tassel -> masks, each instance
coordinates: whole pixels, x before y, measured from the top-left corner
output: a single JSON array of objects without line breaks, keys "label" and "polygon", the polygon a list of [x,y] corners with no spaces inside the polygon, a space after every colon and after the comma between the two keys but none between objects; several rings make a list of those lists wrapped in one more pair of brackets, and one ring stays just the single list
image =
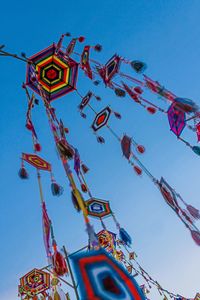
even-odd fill
[{"label": "tassel", "polygon": [[53,255],[52,259],[54,272],[59,276],[62,276],[68,273],[68,270],[66,262],[62,254],[56,249]]},{"label": "tassel", "polygon": [[81,190],[85,193],[88,191],[87,186],[85,184],[81,184]]},{"label": "tassel", "polygon": [[132,245],[132,240],[131,238],[124,228],[120,228],[119,232],[120,238],[126,245],[130,247],[131,243]]},{"label": "tassel", "polygon": [[136,71],[134,72],[141,73],[142,73],[146,70],[147,66],[144,62],[139,61],[135,60],[137,61],[132,61],[130,65],[131,65],[131,67]]},{"label": "tassel", "polygon": [[140,175],[138,176],[142,175],[142,169],[137,166],[133,166],[133,168],[137,175]]},{"label": "tassel", "polygon": [[152,107],[147,107],[147,111],[151,114],[155,114],[157,112],[156,108]]},{"label": "tassel", "polygon": [[24,166],[22,166],[19,171],[18,173],[20,178],[23,179],[28,179],[29,177],[29,176]]},{"label": "tassel", "polygon": [[138,86],[134,88],[134,91],[138,94],[142,94],[143,92],[142,88]]},{"label": "tassel", "polygon": [[81,43],[85,41],[85,37],[81,36],[78,38],[79,43],[80,42]]},{"label": "tassel", "polygon": [[200,246],[200,232],[193,230],[191,230],[191,234],[193,239],[198,246]]},{"label": "tassel", "polygon": [[38,300],[38,298],[36,294],[32,299],[33,300]]},{"label": "tassel", "polygon": [[39,99],[35,99],[34,102],[36,105],[39,105]]},{"label": "tassel", "polygon": [[101,136],[97,136],[97,142],[103,144],[105,143],[105,139]]},{"label": "tassel", "polygon": [[117,119],[121,119],[122,118],[120,113],[116,112],[114,112],[114,114]]},{"label": "tassel", "polygon": [[53,181],[51,184],[51,189],[53,196],[59,196],[63,194],[63,187],[60,186],[60,185]]},{"label": "tassel", "polygon": [[72,159],[74,155],[74,151],[72,147],[64,140],[65,141],[61,140],[57,142],[57,145],[59,150],[61,154],[69,159]]},{"label": "tassel", "polygon": [[97,101],[101,101],[101,97],[99,96],[95,96],[95,97]]},{"label": "tassel", "polygon": [[198,146],[193,146],[192,148],[193,152],[199,156],[200,156],[200,147]]},{"label": "tassel", "polygon": [[53,300],[61,300],[60,296],[56,290],[54,294]]},{"label": "tassel", "polygon": [[93,227],[90,223],[86,223],[86,230],[88,234],[90,243],[93,247],[98,246],[99,244],[98,238],[95,232],[94,231]]},{"label": "tassel", "polygon": [[123,154],[127,159],[128,160],[130,159],[131,153],[131,138],[126,135],[124,135],[121,141],[121,147]]},{"label": "tassel", "polygon": [[81,117],[85,119],[86,119],[87,115],[85,113],[81,112],[80,113]]},{"label": "tassel", "polygon": [[81,167],[84,174],[86,174],[89,170],[89,168],[84,164],[82,164]]},{"label": "tassel", "polygon": [[102,45],[98,44],[94,46],[94,50],[98,52],[101,52],[102,50]]},{"label": "tassel", "polygon": [[145,151],[145,147],[141,145],[138,145],[136,148],[138,152],[138,153],[143,154]]},{"label": "tassel", "polygon": [[25,53],[23,52],[21,52],[21,57],[25,58],[26,60],[27,58],[27,57]]},{"label": "tassel", "polygon": [[116,95],[119,97],[125,97],[126,94],[125,91],[119,88],[117,88],[114,90]]},{"label": "tassel", "polygon": [[95,80],[94,82],[93,80],[94,85],[98,86],[100,83],[100,81],[99,80]]},{"label": "tassel", "polygon": [[195,219],[200,219],[200,214],[199,210],[190,205],[187,205],[187,209],[192,217]]},{"label": "tassel", "polygon": [[40,152],[41,150],[41,145],[39,143],[35,143],[34,145],[34,149],[36,152]]},{"label": "tassel", "polygon": [[75,196],[73,190],[71,193],[72,202],[76,210],[79,212],[81,211],[81,209]]}]

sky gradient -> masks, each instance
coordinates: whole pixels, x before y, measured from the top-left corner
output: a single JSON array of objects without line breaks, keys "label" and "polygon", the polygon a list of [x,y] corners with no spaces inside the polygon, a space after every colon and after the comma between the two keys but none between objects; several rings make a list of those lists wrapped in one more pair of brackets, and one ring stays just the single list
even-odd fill
[{"label": "sky gradient", "polygon": [[[115,52],[127,58],[144,60],[148,64],[147,74],[160,82],[179,96],[191,98],[199,104],[200,52],[200,2],[196,0],[169,0],[91,1],[32,1],[28,2],[23,0],[19,2],[5,2],[1,4],[0,17],[0,44],[5,44],[8,51],[15,53],[25,52],[29,57],[57,40],[63,32],[71,32],[73,36],[84,35],[88,44],[103,44],[103,51],[93,56],[105,63]],[[156,188],[144,174],[141,179],[136,176],[121,154],[120,146],[112,136],[103,128],[102,133],[106,140],[105,146],[98,144],[90,128],[93,116],[89,111],[86,122],[78,116],[77,106],[80,100],[75,93],[71,94],[55,101],[54,105],[58,113],[70,130],[69,141],[79,149],[82,159],[89,167],[88,182],[95,197],[110,200],[112,208],[122,226],[126,228],[133,238],[133,246],[143,267],[168,290],[192,298],[199,289],[199,269],[200,265],[199,254],[200,249],[195,245],[188,231],[166,204]],[[40,200],[35,173],[32,167],[27,167],[31,178],[25,182],[19,179],[17,173],[20,166],[20,152],[31,152],[31,141],[29,133],[25,128],[26,99],[21,85],[25,78],[25,64],[11,58],[0,57],[1,107],[0,130],[1,146],[0,150],[2,175],[0,183],[1,192],[0,211],[0,229],[1,243],[0,248],[1,266],[0,299],[12,300],[17,298],[18,278],[34,267],[40,268],[46,264],[46,260],[42,237]],[[110,125],[121,135],[125,132],[136,139],[140,143],[145,145],[147,151],[142,160],[156,177],[164,176],[188,203],[200,208],[199,193],[199,158],[183,145],[170,131],[166,117],[159,113],[153,116],[149,115],[139,106],[127,99],[116,98],[111,91],[102,87],[95,87],[80,74],[78,88],[84,95],[90,87],[103,98],[102,103],[95,103],[95,107],[99,111],[109,103],[114,110],[122,113],[122,120],[118,121],[112,118]],[[72,206],[69,189],[61,164],[56,155],[55,149],[42,104],[33,113],[33,118],[43,149],[41,155],[52,163],[56,180],[66,188],[63,196],[59,198],[52,197],[50,190],[50,181],[47,173],[42,176],[45,196],[49,213],[53,222],[57,241],[61,247],[64,243],[71,252],[86,244],[87,238],[82,219]],[[196,137],[186,130],[183,135],[195,145]],[[115,230],[111,220],[106,220],[111,230]],[[153,300],[161,299],[155,292]],[[151,95],[149,99],[161,102]],[[95,227],[98,231],[99,225],[94,220]]]}]

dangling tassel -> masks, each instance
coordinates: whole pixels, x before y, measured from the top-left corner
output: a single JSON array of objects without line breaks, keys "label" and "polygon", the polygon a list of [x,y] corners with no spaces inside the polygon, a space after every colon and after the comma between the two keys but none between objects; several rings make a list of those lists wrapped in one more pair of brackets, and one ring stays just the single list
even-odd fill
[{"label": "dangling tassel", "polygon": [[19,177],[22,179],[28,179],[29,177],[28,173],[25,168],[24,165],[23,161],[22,159],[21,167],[18,173]]},{"label": "dangling tassel", "polygon": [[73,203],[75,209],[79,212],[81,211],[81,209],[75,196],[73,190],[71,193],[72,204]]},{"label": "dangling tassel", "polygon": [[131,243],[132,245],[132,240],[130,236],[126,231],[124,228],[120,228],[119,232],[120,238],[126,245],[130,247]]},{"label": "dangling tassel", "polygon": [[51,183],[51,189],[53,196],[59,196],[63,194],[63,187],[58,184],[54,181]]},{"label": "dangling tassel", "polygon": [[156,108],[152,107],[147,107],[147,111],[151,114],[153,115],[154,114],[157,112]]},{"label": "dangling tassel", "polygon": [[38,142],[34,144],[34,149],[36,152],[40,152],[41,150],[41,146]]},{"label": "dangling tassel", "polygon": [[137,166],[134,165],[133,168],[137,175],[140,175],[138,176],[142,175],[142,169]]},{"label": "dangling tassel", "polygon": [[134,88],[134,91],[138,94],[142,94],[143,92],[142,88],[138,86]]},{"label": "dangling tassel", "polygon": [[102,45],[98,44],[93,47],[95,51],[100,52],[102,51]]},{"label": "dangling tassel", "polygon": [[38,298],[36,294],[32,299],[33,300],[38,300]]},{"label": "dangling tassel", "polygon": [[199,231],[191,230],[191,235],[193,239],[198,246],[200,246],[200,232]]},{"label": "dangling tassel", "polygon": [[85,41],[85,37],[84,36],[80,36],[78,39],[79,42],[81,43]]},{"label": "dangling tassel", "polygon": [[121,119],[122,118],[120,113],[116,112],[114,112],[114,114],[117,119]]},{"label": "dangling tassel", "polygon": [[192,217],[197,220],[198,219],[200,219],[200,214],[199,210],[190,205],[185,206],[187,207],[187,209]]},{"label": "dangling tassel", "polygon": [[133,69],[138,73],[142,73],[146,70],[147,66],[144,62],[139,61],[135,60],[137,61],[132,61],[131,64],[130,64]]},{"label": "dangling tassel", "polygon": [[145,147],[141,145],[137,145],[136,150],[137,148],[138,153],[143,154],[145,151]]},{"label": "dangling tassel", "polygon": [[90,223],[86,223],[86,230],[88,234],[89,238],[90,244],[94,247],[98,246],[99,244],[98,238],[94,230],[92,225]]},{"label": "dangling tassel", "polygon": [[200,147],[198,146],[193,146],[192,148],[193,152],[199,156],[200,156]]},{"label": "dangling tassel", "polygon": [[94,82],[93,80],[93,84],[97,86],[101,83],[100,82],[99,80],[95,80]]},{"label": "dangling tassel", "polygon": [[119,97],[125,97],[126,94],[125,91],[119,88],[117,88],[114,90],[116,95]]},{"label": "dangling tassel", "polygon": [[99,96],[94,95],[97,101],[101,101],[101,97]]},{"label": "dangling tassel", "polygon": [[81,111],[80,114],[82,118],[86,119],[87,117],[87,115]]},{"label": "dangling tassel", "polygon": [[131,153],[131,138],[126,135],[124,135],[121,141],[121,147],[123,154],[126,158],[128,160],[130,159]]},{"label": "dangling tassel", "polygon": [[81,185],[81,189],[84,193],[88,192],[87,186],[83,183]]},{"label": "dangling tassel", "polygon": [[60,296],[57,291],[57,289],[54,294],[53,300],[61,300]]},{"label": "dangling tassel", "polygon": [[68,270],[66,262],[62,254],[58,251],[57,252],[57,248],[55,244],[54,246],[54,251],[55,251],[52,258],[53,265],[53,269],[55,273],[59,276],[64,276],[62,275],[68,274]]},{"label": "dangling tassel", "polygon": [[101,136],[97,136],[97,142],[103,144],[105,143],[105,139]]},{"label": "dangling tassel", "polygon": [[83,165],[82,163],[81,168],[84,174],[86,174],[89,170],[89,169],[84,163]]}]

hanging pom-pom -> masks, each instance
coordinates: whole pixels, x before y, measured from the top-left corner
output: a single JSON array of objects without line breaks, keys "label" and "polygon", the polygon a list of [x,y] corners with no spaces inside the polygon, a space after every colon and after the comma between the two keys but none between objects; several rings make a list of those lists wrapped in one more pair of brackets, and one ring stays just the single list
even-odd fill
[{"label": "hanging pom-pom", "polygon": [[97,136],[97,142],[103,144],[105,143],[105,139],[101,136]]},{"label": "hanging pom-pom", "polygon": [[117,88],[114,90],[116,95],[119,97],[125,97],[126,94],[124,90],[119,88]]},{"label": "hanging pom-pom", "polygon": [[114,112],[114,114],[117,119],[121,119],[122,118],[120,113],[116,112]]},{"label": "hanging pom-pom", "polygon": [[67,32],[65,35],[68,37],[72,36],[71,35],[71,33]]},{"label": "hanging pom-pom", "polygon": [[34,150],[38,152],[42,151],[41,150],[41,145],[39,143],[35,143],[34,146]]},{"label": "hanging pom-pom", "polygon": [[142,88],[138,86],[134,88],[134,91],[138,94],[142,94],[143,92]]},{"label": "hanging pom-pom", "polygon": [[23,179],[28,179],[29,177],[29,176],[24,166],[22,166],[19,171],[18,173],[20,178]]},{"label": "hanging pom-pom", "polygon": [[85,113],[81,112],[80,113],[81,117],[85,119],[86,119],[87,115]]},{"label": "hanging pom-pom", "polygon": [[199,210],[190,205],[187,205],[187,209],[192,217],[195,219],[200,219],[200,214]]},{"label": "hanging pom-pom", "polygon": [[94,82],[93,80],[93,84],[97,86],[101,83],[100,82],[99,80],[95,80]]},{"label": "hanging pom-pom", "polygon": [[94,46],[94,50],[98,52],[101,52],[102,50],[102,45],[98,44]]},{"label": "hanging pom-pom", "polygon": [[39,105],[39,99],[36,99],[35,97],[34,103],[37,105]]},{"label": "hanging pom-pom", "polygon": [[25,58],[26,60],[27,58],[27,57],[25,53],[23,52],[21,52],[21,57]]},{"label": "hanging pom-pom", "polygon": [[135,60],[137,61],[132,61],[131,63],[131,67],[138,73],[143,73],[146,69],[147,67],[145,63],[140,61]]},{"label": "hanging pom-pom", "polygon": [[133,168],[137,175],[140,175],[138,176],[142,175],[142,169],[137,166],[133,166]]},{"label": "hanging pom-pom", "polygon": [[87,186],[85,184],[81,184],[81,190],[85,193],[88,191]]},{"label": "hanging pom-pom", "polygon": [[81,36],[78,38],[79,43],[80,42],[81,43],[85,41],[85,37]]},{"label": "hanging pom-pom", "polygon": [[74,206],[78,213],[79,211],[80,213],[81,209],[77,200],[76,196],[75,196],[73,191],[72,190],[71,195],[72,202]]},{"label": "hanging pom-pom", "polygon": [[143,154],[145,151],[145,147],[141,145],[137,145],[136,150],[137,148],[138,153]]},{"label": "hanging pom-pom", "polygon": [[66,262],[62,254],[56,249],[53,255],[52,259],[54,272],[59,276],[62,276],[68,273],[68,270]]},{"label": "hanging pom-pom", "polygon": [[37,295],[34,295],[32,299],[33,300],[38,300],[38,299]]},{"label": "hanging pom-pom", "polygon": [[193,146],[192,148],[193,152],[199,156],[200,156],[200,147],[198,146]]},{"label": "hanging pom-pom", "polygon": [[147,107],[147,111],[151,114],[155,114],[157,112],[156,108],[152,107]]},{"label": "hanging pom-pom", "polygon": [[86,223],[86,231],[87,231],[90,243],[93,247],[98,246],[99,244],[98,238],[94,230],[92,225],[90,223]]},{"label": "hanging pom-pom", "polygon": [[53,300],[62,300],[58,292],[57,293],[57,289],[54,293]]},{"label": "hanging pom-pom", "polygon": [[95,96],[95,97],[97,101],[101,101],[101,97],[99,96]]},{"label": "hanging pom-pom", "polygon": [[132,240],[130,236],[126,231],[124,228],[120,228],[119,232],[120,238],[126,245],[130,247],[131,243],[132,245]]},{"label": "hanging pom-pom", "polygon": [[89,168],[84,164],[82,164],[81,167],[84,174],[86,174],[89,170]]},{"label": "hanging pom-pom", "polygon": [[63,194],[63,187],[60,186],[60,185],[53,181],[51,184],[51,189],[53,196],[59,196]]},{"label": "hanging pom-pom", "polygon": [[191,230],[191,234],[193,239],[198,246],[200,246],[200,232],[199,231]]},{"label": "hanging pom-pom", "polygon": [[64,130],[64,131],[67,135],[69,133],[69,129],[65,127]]},{"label": "hanging pom-pom", "polygon": [[62,155],[68,158],[68,159],[72,159],[74,156],[74,151],[72,147],[64,140],[61,140],[57,142],[57,145],[59,150],[61,154]]}]

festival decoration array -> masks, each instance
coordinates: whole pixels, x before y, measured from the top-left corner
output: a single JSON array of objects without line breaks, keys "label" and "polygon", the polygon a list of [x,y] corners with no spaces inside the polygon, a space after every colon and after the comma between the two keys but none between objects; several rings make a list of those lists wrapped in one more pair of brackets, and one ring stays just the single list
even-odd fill
[{"label": "festival decoration array", "polygon": [[[143,164],[135,153],[142,154],[146,151],[144,146],[137,143],[135,139],[126,134],[121,137],[114,131],[108,123],[112,115],[121,120],[121,114],[115,111],[108,105],[98,112],[91,105],[92,97],[100,102],[101,98],[90,91],[83,97],[77,88],[78,68],[96,85],[100,83],[99,79],[119,97],[125,97],[127,93],[133,101],[146,109],[152,115],[158,111],[167,115],[171,131],[198,155],[200,155],[200,146],[193,146],[181,137],[183,131],[186,127],[196,132],[198,141],[200,140],[200,115],[198,106],[191,100],[178,97],[157,82],[142,73],[148,68],[144,62],[136,60],[130,61],[116,54],[104,65],[90,58],[90,50],[101,51],[102,46],[98,44],[94,46],[86,45],[81,54],[74,51],[77,42],[84,43],[85,37],[72,38],[67,47],[63,47],[64,38],[71,35],[67,33],[61,36],[59,41],[29,58],[23,52],[21,56],[4,51],[4,45],[0,46],[0,56],[9,56],[27,63],[26,81],[23,85],[28,101],[28,107],[26,115],[26,127],[31,133],[34,154],[22,153],[22,163],[19,174],[22,179],[28,179],[28,174],[25,168],[25,161],[35,167],[39,188],[41,202],[44,243],[49,265],[41,270],[34,269],[20,279],[19,294],[23,300],[37,300],[41,299],[56,300],[69,300],[69,294],[64,292],[60,286],[62,281],[73,288],[77,299],[149,299],[153,285],[165,300],[169,297],[178,300],[187,298],[171,292],[164,288],[146,272],[138,262],[136,253],[132,250],[132,238],[125,229],[121,226],[112,210],[108,201],[93,197],[84,175],[90,170],[81,160],[78,149],[69,143],[67,138],[68,130],[64,125],[63,121],[58,119],[55,110],[51,105],[52,101],[73,91],[82,99],[78,107],[82,117],[86,118],[85,108],[89,107],[95,115],[91,128],[96,135],[99,143],[104,143],[105,139],[97,134],[103,127],[107,128],[120,144],[123,155],[138,175],[146,173],[159,190],[166,202],[190,231],[195,243],[200,246],[200,232],[193,222],[200,217],[200,212],[192,206],[187,204],[182,198],[167,182],[162,176],[160,180],[155,178]],[[34,92],[39,95],[43,103],[57,150],[70,186],[72,199],[75,209],[82,213],[88,236],[87,252],[79,251],[71,255],[63,248],[64,256],[58,249],[51,220],[48,215],[47,208],[43,193],[40,170],[49,171],[51,176],[51,186],[52,194],[59,196],[63,191],[62,187],[56,183],[52,171],[52,165],[36,153],[42,151],[32,118],[32,110],[39,102],[34,93],[30,93],[29,88]],[[162,108],[142,96],[146,89],[166,100],[170,105],[168,109]],[[143,80],[137,79],[120,71],[123,64],[130,65],[137,74],[142,74]],[[117,229],[117,233],[108,230],[104,222],[105,217],[112,217]],[[101,223],[102,230],[96,233],[89,217],[94,217]],[[139,287],[135,280],[135,276],[140,276],[143,282]],[[61,278],[69,274],[72,282],[70,283]],[[77,54],[80,58],[80,63],[70,56]],[[79,291],[73,274],[73,269],[79,285]],[[199,299],[198,292],[194,299]],[[70,268],[72,260],[74,269]],[[194,126],[189,125],[193,120]]]}]

